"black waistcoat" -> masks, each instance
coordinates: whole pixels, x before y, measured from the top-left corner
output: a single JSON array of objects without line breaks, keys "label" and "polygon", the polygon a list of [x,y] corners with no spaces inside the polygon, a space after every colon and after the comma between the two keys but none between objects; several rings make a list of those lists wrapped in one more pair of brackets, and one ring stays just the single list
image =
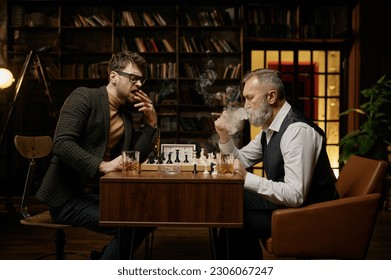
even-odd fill
[{"label": "black waistcoat", "polygon": [[314,171],[309,191],[303,205],[339,198],[335,186],[336,179],[331,167],[325,145],[325,136],[323,131],[316,125],[310,121],[303,115],[299,112],[291,108],[281,126],[279,132],[274,132],[267,146],[266,152],[263,159],[265,171],[268,179],[279,182],[283,182],[285,173],[284,168],[284,162],[280,148],[280,144],[281,138],[290,124],[297,122],[302,122],[307,124],[314,128],[323,138],[322,148],[317,162]]}]

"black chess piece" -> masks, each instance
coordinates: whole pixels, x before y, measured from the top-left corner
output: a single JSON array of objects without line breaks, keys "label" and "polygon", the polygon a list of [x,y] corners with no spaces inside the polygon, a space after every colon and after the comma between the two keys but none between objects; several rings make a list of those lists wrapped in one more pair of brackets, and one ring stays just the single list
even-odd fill
[{"label": "black chess piece", "polygon": [[177,149],[176,152],[176,157],[175,162],[180,162],[179,157],[179,149]]},{"label": "black chess piece", "polygon": [[153,152],[149,154],[147,164],[154,164],[155,162],[155,155]]},{"label": "black chess piece", "polygon": [[158,164],[163,164],[164,162],[163,158],[163,154],[160,154],[158,158]]},{"label": "black chess piece", "polygon": [[198,173],[197,169],[197,165],[195,163],[194,166],[192,173],[194,174]]},{"label": "black chess piece", "polygon": [[213,162],[211,162],[210,165],[210,169],[209,173],[212,174],[214,169],[214,166],[217,165]]},{"label": "black chess piece", "polygon": [[184,163],[189,163],[188,159],[188,155],[186,153]]},{"label": "black chess piece", "polygon": [[168,155],[168,159],[166,163],[169,164],[173,164],[172,160],[171,159],[171,153],[172,155],[171,151]]}]

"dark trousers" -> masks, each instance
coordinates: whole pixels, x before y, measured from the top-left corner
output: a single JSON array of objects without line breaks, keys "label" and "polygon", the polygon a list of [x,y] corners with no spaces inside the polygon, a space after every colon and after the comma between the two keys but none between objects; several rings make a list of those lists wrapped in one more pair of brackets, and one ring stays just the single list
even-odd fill
[{"label": "dark trousers", "polygon": [[[87,193],[72,198],[61,206],[53,208],[54,207],[49,208],[52,218],[56,223],[60,223],[83,227],[92,231],[113,236],[113,238],[105,248],[100,259],[110,260],[111,259],[129,259],[131,256],[131,247],[132,249],[132,255],[141,244],[146,236],[156,228],[123,228],[121,235],[121,245],[120,252],[118,252],[119,234],[119,228],[115,227],[103,227],[99,225],[99,195],[94,193]],[[133,238],[133,247],[132,244],[132,236]]]},{"label": "dark trousers", "polygon": [[273,211],[282,207],[272,203],[255,192],[245,190],[244,195],[243,228],[224,228],[220,229],[216,247],[217,249],[217,259],[235,259],[240,260],[259,259],[263,259],[263,254],[260,240],[270,236],[271,230],[271,216]]}]

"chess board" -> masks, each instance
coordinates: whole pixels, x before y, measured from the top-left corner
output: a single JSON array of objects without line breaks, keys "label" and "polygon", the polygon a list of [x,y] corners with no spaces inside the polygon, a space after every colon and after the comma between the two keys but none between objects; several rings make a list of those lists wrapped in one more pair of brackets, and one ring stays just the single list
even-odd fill
[{"label": "chess board", "polygon": [[204,154],[204,150],[202,149],[200,158],[196,157],[196,144],[161,144],[160,153],[164,155],[164,159],[159,165],[157,159],[154,159],[153,162],[149,159],[141,164],[141,170],[148,171],[157,171],[160,164],[161,165],[181,165],[181,171],[194,171],[194,164],[196,164],[196,170],[199,172],[210,171],[211,159],[208,159]]},{"label": "chess board", "polygon": [[[148,163],[148,160],[147,160],[141,164],[141,170],[144,171],[157,171],[158,169],[159,164],[157,163]],[[192,172],[194,169],[194,163],[174,163],[170,164],[164,163],[159,165],[171,165],[176,164],[181,166],[181,171],[187,171]],[[196,170],[199,172],[203,172],[205,169],[205,164],[200,164],[199,160],[196,160]],[[209,163],[206,167],[209,172],[210,170],[210,165]]]}]

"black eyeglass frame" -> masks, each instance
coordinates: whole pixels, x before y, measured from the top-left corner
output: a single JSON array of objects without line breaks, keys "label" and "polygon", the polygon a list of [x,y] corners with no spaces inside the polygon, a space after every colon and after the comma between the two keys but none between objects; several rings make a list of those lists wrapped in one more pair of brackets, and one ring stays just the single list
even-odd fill
[{"label": "black eyeglass frame", "polygon": [[145,82],[145,78],[138,75],[121,71],[113,71],[123,76],[128,77],[130,83],[135,84],[136,84],[139,80],[141,84],[144,84]]}]

